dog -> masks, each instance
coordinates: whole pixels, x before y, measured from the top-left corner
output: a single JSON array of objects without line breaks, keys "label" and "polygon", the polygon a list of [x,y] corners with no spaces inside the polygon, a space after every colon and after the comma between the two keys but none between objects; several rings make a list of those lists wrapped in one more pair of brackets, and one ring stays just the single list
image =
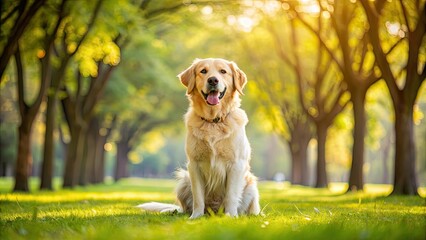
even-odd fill
[{"label": "dog", "polygon": [[181,82],[187,89],[186,94],[190,103],[189,109],[185,115],[185,123],[187,132],[185,149],[188,161],[186,170],[181,169],[176,172],[177,184],[176,190],[178,205],[152,202],[139,205],[138,207],[147,211],[164,212],[180,212],[190,214],[190,219],[196,219],[207,213],[224,211],[225,214],[234,217],[241,215],[256,215],[260,214],[259,195],[257,184],[257,178],[251,173],[249,164],[250,160],[251,150],[245,131],[245,127],[248,122],[247,114],[240,108],[240,95],[243,95],[243,89],[247,82],[247,76],[234,62],[218,58],[208,58],[206,59],[196,59],[191,66],[178,75]]}]

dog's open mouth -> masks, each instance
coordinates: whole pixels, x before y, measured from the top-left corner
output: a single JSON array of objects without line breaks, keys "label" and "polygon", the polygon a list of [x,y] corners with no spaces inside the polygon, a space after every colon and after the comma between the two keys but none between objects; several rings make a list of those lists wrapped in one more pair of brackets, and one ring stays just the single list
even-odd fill
[{"label": "dog's open mouth", "polygon": [[207,94],[203,92],[202,93],[206,101],[209,105],[215,105],[219,104],[220,101],[224,96],[227,89],[226,86],[224,90],[225,91],[220,92],[216,90],[212,90]]}]

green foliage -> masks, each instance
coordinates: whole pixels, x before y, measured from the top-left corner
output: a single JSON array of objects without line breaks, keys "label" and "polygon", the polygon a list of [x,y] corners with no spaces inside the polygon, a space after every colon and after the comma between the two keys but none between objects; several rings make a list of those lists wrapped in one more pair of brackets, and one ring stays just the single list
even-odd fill
[{"label": "green foliage", "polygon": [[[236,220],[220,214],[195,220],[188,220],[188,214],[159,214],[142,212],[134,206],[140,203],[150,201],[173,202],[174,198],[172,191],[175,183],[171,180],[137,179],[129,179],[113,184],[100,185],[72,190],[60,190],[56,192],[37,192],[33,194],[8,194],[6,188],[11,187],[11,179],[0,179],[0,208],[2,213],[0,217],[0,238],[5,239],[74,239],[78,238],[99,239],[169,239],[281,239],[285,238],[294,239],[424,239],[426,234],[424,230],[426,209],[422,197],[394,197],[383,198],[390,190],[389,186],[377,185],[367,185],[366,192],[340,195],[345,186],[333,185],[332,190],[314,189],[303,187],[291,187],[287,183],[261,182],[259,185],[264,216],[241,216]],[[32,181],[32,187],[36,186],[37,182]]]}]

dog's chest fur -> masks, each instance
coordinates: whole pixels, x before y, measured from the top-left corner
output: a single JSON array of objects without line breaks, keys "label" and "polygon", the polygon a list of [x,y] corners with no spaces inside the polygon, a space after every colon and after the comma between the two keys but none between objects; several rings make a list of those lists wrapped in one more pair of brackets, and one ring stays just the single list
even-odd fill
[{"label": "dog's chest fur", "polygon": [[224,161],[232,161],[239,156],[235,156],[238,152],[238,146],[241,142],[246,140],[244,128],[247,122],[247,117],[241,109],[237,108],[228,115],[222,122],[214,123],[203,120],[192,112],[191,111],[186,115],[187,121],[188,135],[193,135],[187,138],[187,144],[186,149],[190,159],[194,161],[201,162],[217,160]]},{"label": "dog's chest fur", "polygon": [[[198,121],[187,121],[196,124],[188,125],[188,133],[193,137],[188,137],[186,149],[190,161],[196,161],[206,182],[206,190],[211,193],[221,195],[217,190],[224,189],[227,173],[230,167],[234,164],[237,159],[246,158],[245,154],[240,146],[246,140],[244,128],[246,123],[246,116],[244,112],[235,111],[228,116],[223,122],[215,123],[208,122],[201,119]],[[187,118],[193,118],[197,119],[199,118],[188,113]]]},{"label": "dog's chest fur", "polygon": [[195,137],[188,143],[192,146],[188,146],[188,154],[190,154],[193,160],[203,162],[207,161],[209,162],[217,160],[226,161],[231,161],[235,158],[235,154],[233,150],[234,141],[231,141],[234,139],[231,135],[235,134],[235,130],[231,131],[231,128],[224,123],[211,123],[205,122],[199,127],[189,127],[189,133],[187,134],[191,134]]}]

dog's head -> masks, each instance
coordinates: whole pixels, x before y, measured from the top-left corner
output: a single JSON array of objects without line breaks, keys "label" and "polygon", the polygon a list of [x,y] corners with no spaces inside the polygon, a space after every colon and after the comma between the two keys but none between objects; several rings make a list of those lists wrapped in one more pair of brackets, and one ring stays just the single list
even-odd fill
[{"label": "dog's head", "polygon": [[237,90],[241,95],[247,80],[245,73],[239,69],[237,65],[233,62],[217,58],[210,58],[206,59],[196,59],[191,66],[178,75],[179,78],[183,85],[187,86],[187,95],[191,96],[197,94],[198,94],[205,100],[206,104],[214,106],[220,104],[221,100],[229,93],[232,97]]}]

